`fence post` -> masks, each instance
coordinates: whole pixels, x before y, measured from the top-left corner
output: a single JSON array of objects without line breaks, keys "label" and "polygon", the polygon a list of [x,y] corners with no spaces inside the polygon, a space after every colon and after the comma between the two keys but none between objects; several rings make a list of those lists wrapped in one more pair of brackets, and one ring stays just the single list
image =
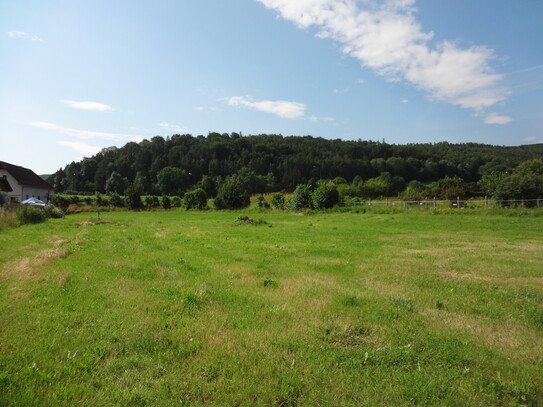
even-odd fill
[{"label": "fence post", "polygon": [[436,197],[433,198],[433,204],[435,210],[436,208]]},{"label": "fence post", "polygon": [[457,209],[460,208],[460,199],[458,195],[457,198]]}]

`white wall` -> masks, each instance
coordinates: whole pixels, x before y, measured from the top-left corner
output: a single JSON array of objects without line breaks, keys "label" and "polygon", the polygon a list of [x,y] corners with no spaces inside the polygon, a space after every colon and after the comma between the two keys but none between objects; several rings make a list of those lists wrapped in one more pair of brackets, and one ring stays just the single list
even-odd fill
[{"label": "white wall", "polygon": [[[7,198],[8,202],[14,198],[18,203],[29,198],[34,197],[42,200],[47,203],[47,196],[49,190],[31,186],[24,186],[20,185],[16,179],[6,170],[0,168],[0,177],[6,176],[7,179],[13,190],[12,192],[7,192]],[[52,197],[53,191],[49,189],[50,197]]]}]

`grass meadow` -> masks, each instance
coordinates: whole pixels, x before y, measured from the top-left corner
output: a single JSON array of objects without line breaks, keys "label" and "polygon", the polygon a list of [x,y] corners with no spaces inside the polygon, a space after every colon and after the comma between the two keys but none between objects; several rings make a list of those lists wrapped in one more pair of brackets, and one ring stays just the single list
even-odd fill
[{"label": "grass meadow", "polygon": [[[514,211],[489,211],[471,215],[435,214],[431,212],[359,211],[300,214],[279,211],[199,212],[176,210],[149,212],[118,212],[74,215],[40,224],[3,229],[0,234],[0,405],[5,406],[493,406],[543,406],[543,217],[516,216]],[[257,222],[236,221],[241,216],[249,216]]]}]

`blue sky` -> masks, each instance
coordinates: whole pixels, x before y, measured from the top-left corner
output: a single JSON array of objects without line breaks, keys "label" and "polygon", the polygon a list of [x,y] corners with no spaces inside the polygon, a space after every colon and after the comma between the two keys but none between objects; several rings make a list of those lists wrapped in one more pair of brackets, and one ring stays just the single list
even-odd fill
[{"label": "blue sky", "polygon": [[450,142],[476,142],[501,145],[543,143],[543,0],[184,0],[180,1],[88,0],[4,0],[0,2],[0,160],[32,168],[39,173],[50,173],[71,162],[96,153],[102,148],[177,133],[240,132],[250,134],[310,135],[327,138],[384,140],[389,143]]}]

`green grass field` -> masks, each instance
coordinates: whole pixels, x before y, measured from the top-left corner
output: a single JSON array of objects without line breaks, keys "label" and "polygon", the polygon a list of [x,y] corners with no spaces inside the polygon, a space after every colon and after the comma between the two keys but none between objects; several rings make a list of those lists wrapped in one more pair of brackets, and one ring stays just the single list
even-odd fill
[{"label": "green grass field", "polygon": [[[100,215],[82,214],[2,231],[0,235],[0,406],[295,406],[543,406],[543,217],[504,216],[515,211],[468,215],[436,215],[429,212],[380,213],[319,213],[303,215],[280,211],[198,212],[176,210],[139,213],[115,212]],[[264,221],[257,224],[236,221],[240,214]]]}]

